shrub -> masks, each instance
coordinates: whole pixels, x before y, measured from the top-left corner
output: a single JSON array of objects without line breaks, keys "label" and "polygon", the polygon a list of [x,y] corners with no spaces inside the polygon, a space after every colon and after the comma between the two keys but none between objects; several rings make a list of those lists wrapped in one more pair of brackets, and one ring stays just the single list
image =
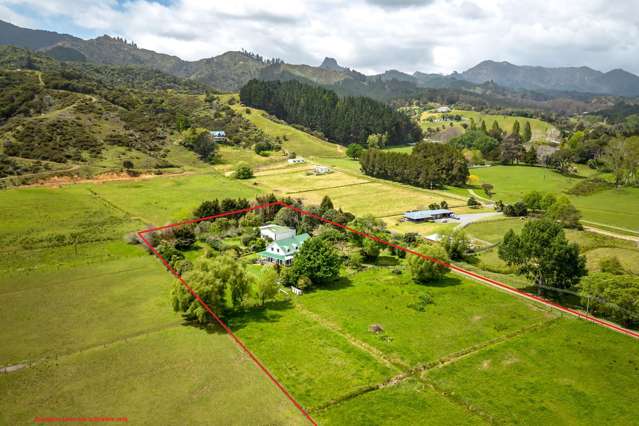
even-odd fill
[{"label": "shrub", "polygon": [[247,163],[241,162],[236,165],[235,172],[235,177],[238,179],[249,179],[253,177],[253,170]]},{"label": "shrub", "polygon": [[[419,247],[417,251],[422,254],[429,257],[431,259],[421,257],[417,255],[413,255],[408,258],[408,265],[415,282],[423,284],[440,279],[450,270],[446,265],[450,260],[447,253],[444,248],[438,245],[430,245],[426,244]],[[430,260],[435,258],[437,261]]]}]

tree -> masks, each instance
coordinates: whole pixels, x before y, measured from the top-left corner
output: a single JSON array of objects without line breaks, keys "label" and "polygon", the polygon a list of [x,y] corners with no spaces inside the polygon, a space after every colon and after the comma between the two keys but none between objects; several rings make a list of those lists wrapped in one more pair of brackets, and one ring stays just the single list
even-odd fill
[{"label": "tree", "polygon": [[441,232],[441,238],[440,242],[450,258],[454,260],[462,260],[470,248],[470,241],[463,230],[456,231],[452,230]]},{"label": "tree", "polygon": [[302,276],[307,276],[314,285],[324,285],[338,278],[341,264],[341,260],[339,255],[335,250],[332,245],[323,239],[314,237],[306,240],[296,255],[290,268],[295,281]]},{"label": "tree", "polygon": [[544,194],[538,191],[532,191],[524,195],[523,201],[528,209],[533,210],[542,210],[541,204]]},{"label": "tree", "polygon": [[528,142],[530,142],[532,138],[532,133],[531,126],[529,121],[526,121],[523,132],[522,136],[522,140],[527,143]]},{"label": "tree", "polygon": [[[211,259],[202,259],[195,263],[193,270],[188,273],[187,277],[190,286],[193,290],[212,311],[218,315],[222,315],[225,308],[225,283],[221,278],[217,267],[229,260],[222,260],[222,256]],[[171,302],[175,312],[181,312],[187,320],[196,321],[200,323],[205,323],[211,320],[206,310],[193,295],[184,287],[180,281],[176,281],[171,292]]]},{"label": "tree", "polygon": [[480,130],[485,134],[489,134],[488,133],[485,121],[483,120],[481,120]]},{"label": "tree", "polygon": [[498,251],[500,258],[507,262],[508,266],[516,266],[518,274],[528,276],[538,287],[538,292],[542,292],[544,287],[569,288],[576,284],[582,276],[586,274],[586,258],[580,255],[579,248],[575,243],[568,243],[561,225],[545,219],[526,222],[519,236],[510,229],[506,234]]},{"label": "tree", "polygon": [[235,168],[235,177],[238,179],[249,179],[253,177],[253,171],[252,169],[247,163],[243,162],[238,162]]},{"label": "tree", "polygon": [[492,184],[488,183],[483,183],[481,186],[485,193],[488,197],[492,197],[493,193],[494,186]]},{"label": "tree", "polygon": [[262,306],[264,305],[265,301],[274,298],[277,294],[279,290],[278,279],[278,275],[274,267],[264,267],[257,279],[255,286],[256,295]]},{"label": "tree", "polygon": [[186,131],[182,132],[183,138],[183,145],[195,152],[200,158],[202,160],[206,162],[213,162],[217,151],[217,145],[210,133],[207,129],[199,128],[195,129],[189,127]]},{"label": "tree", "polygon": [[570,228],[580,228],[581,226],[579,222],[581,214],[570,202],[566,197],[561,197],[547,209],[545,216],[549,219],[560,223],[563,227]]},{"label": "tree", "polygon": [[504,132],[503,131],[500,127],[497,121],[495,120],[492,125],[491,129],[488,133],[488,135],[497,140],[500,141],[502,140]]},{"label": "tree", "polygon": [[288,227],[292,228],[296,228],[300,218],[298,213],[291,209],[287,208],[281,208],[277,213],[274,218],[274,222],[279,225]]},{"label": "tree", "polygon": [[467,201],[467,206],[472,208],[476,208],[480,206],[481,205],[472,195]]},{"label": "tree", "polygon": [[515,120],[511,131],[511,135],[516,135],[514,136],[520,137],[520,123],[516,120]]},{"label": "tree", "polygon": [[426,244],[419,247],[416,251],[427,257],[426,258],[416,255],[412,255],[408,257],[408,265],[414,281],[418,283],[423,284],[441,279],[450,270],[448,266],[449,260],[448,255],[444,248],[438,245],[432,245]]},{"label": "tree", "polygon": [[617,275],[601,272],[603,273],[593,273],[583,279],[579,284],[579,293],[583,304],[592,308],[595,312],[609,316],[614,320],[620,322],[629,327],[631,327],[639,321],[639,288],[639,277],[628,275]]},{"label": "tree", "polygon": [[376,260],[380,253],[379,243],[367,238],[363,241],[362,249],[362,253],[367,259],[372,260]]},{"label": "tree", "polygon": [[355,251],[350,254],[348,258],[347,265],[351,268],[357,270],[361,269],[363,261],[364,260],[362,255],[359,251]]},{"label": "tree", "polygon": [[363,145],[353,143],[349,145],[346,152],[347,156],[353,159],[358,159],[364,149]]},{"label": "tree", "polygon": [[639,136],[628,138],[621,138],[613,139],[604,150],[602,160],[612,171],[615,177],[615,183],[617,186],[634,184],[639,181]]},{"label": "tree", "polygon": [[216,199],[212,201],[206,201],[202,202],[198,208],[194,211],[193,216],[196,218],[200,218],[212,216],[222,212],[221,211],[219,201]]},{"label": "tree", "polygon": [[528,165],[535,165],[537,162],[537,152],[534,146],[531,146],[529,150],[525,151],[523,155],[523,162]]},{"label": "tree", "polygon": [[123,168],[127,169],[129,170],[134,168],[134,163],[130,160],[124,160],[123,163]]},{"label": "tree", "polygon": [[192,226],[187,225],[173,228],[173,232],[174,244],[175,248],[179,250],[187,250],[191,248],[196,241],[196,237]]},{"label": "tree", "polygon": [[328,211],[329,210],[333,210],[334,208],[332,201],[328,195],[325,195],[322,200],[320,204],[320,213],[322,214]]}]

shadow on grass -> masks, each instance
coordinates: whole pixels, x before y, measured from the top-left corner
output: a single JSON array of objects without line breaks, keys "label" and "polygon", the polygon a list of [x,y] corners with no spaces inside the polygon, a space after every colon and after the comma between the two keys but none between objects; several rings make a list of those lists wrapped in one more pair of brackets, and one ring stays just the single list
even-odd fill
[{"label": "shadow on grass", "polygon": [[[234,332],[242,329],[250,323],[256,322],[261,323],[270,323],[277,322],[283,315],[279,312],[293,308],[293,304],[290,299],[269,301],[262,306],[257,305],[226,312],[221,318],[224,323]],[[196,328],[205,331],[209,334],[225,334],[226,332],[220,324],[209,316],[211,320],[204,324],[199,323],[195,321],[189,321],[185,320],[182,325]]]},{"label": "shadow on grass", "polygon": [[430,281],[426,283],[421,284],[422,286],[435,288],[438,287],[440,288],[457,286],[463,284],[463,280],[456,276],[447,275],[441,279],[434,281]]}]

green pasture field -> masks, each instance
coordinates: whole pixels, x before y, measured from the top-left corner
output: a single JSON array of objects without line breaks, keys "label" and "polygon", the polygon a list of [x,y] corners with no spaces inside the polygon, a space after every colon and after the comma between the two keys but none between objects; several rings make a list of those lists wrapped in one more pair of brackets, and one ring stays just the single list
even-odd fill
[{"label": "green pasture field", "polygon": [[324,188],[335,188],[349,185],[368,184],[371,180],[357,177],[337,171],[323,175],[308,174],[308,170],[290,172],[284,171],[278,174],[269,172],[268,175],[263,175],[257,176],[254,180],[260,188],[267,188],[271,191],[283,194],[295,194],[311,190],[320,190]]},{"label": "green pasture field", "polygon": [[[494,121],[497,121],[502,130],[510,132],[515,121],[519,121],[522,131],[526,121],[530,121],[532,133],[532,140],[541,140],[546,138],[549,132],[558,132],[551,124],[538,119],[524,117],[486,114],[476,111],[456,110],[446,113],[450,115],[460,115],[466,118],[465,123],[470,124],[471,117],[479,127],[482,119],[484,120],[488,129],[490,129]],[[450,122],[443,122],[433,123],[426,120],[429,117],[440,117],[444,114],[432,112],[423,112],[421,116],[421,123],[423,128],[434,127],[440,127],[445,124],[447,127]],[[461,122],[453,122],[455,126],[461,127]]]},{"label": "green pasture field", "polygon": [[408,210],[422,209],[433,203],[439,203],[445,199],[451,208],[456,205],[465,204],[459,200],[436,195],[432,193],[405,186],[376,181],[366,184],[311,191],[297,194],[309,204],[319,204],[324,195],[328,195],[336,206],[358,215],[371,214],[378,217],[395,216],[403,213]]},{"label": "green pasture field", "polygon": [[477,184],[489,183],[494,186],[494,192],[493,199],[511,203],[521,200],[526,193],[534,190],[553,193],[557,195],[566,195],[582,214],[584,219],[604,224],[627,228],[631,231],[639,231],[639,215],[634,213],[639,210],[639,188],[631,188],[611,189],[584,196],[567,195],[565,192],[579,182],[580,178],[564,176],[547,168],[519,166],[495,166],[483,168],[476,168],[471,170],[471,175],[477,176],[478,180]]},{"label": "green pasture field", "polygon": [[268,156],[261,156],[255,153],[254,151],[243,148],[237,148],[224,145],[219,145],[218,157],[219,159],[215,165],[215,169],[226,171],[233,170],[236,164],[240,162],[244,162],[257,169],[285,162],[287,158],[283,152],[273,152]]},{"label": "green pasture field", "polygon": [[526,222],[520,218],[507,218],[506,219],[479,221],[468,225],[464,229],[467,234],[478,239],[492,243],[496,243],[500,242],[507,231],[511,229],[516,232],[520,232]]},{"label": "green pasture field", "polygon": [[468,411],[451,401],[423,382],[411,378],[397,385],[376,390],[346,401],[327,410],[321,411],[314,417],[321,425],[353,425],[360,424],[365,425],[381,424],[381,418],[384,425],[429,424],[437,425],[482,424],[488,424],[478,416]]},{"label": "green pasture field", "polygon": [[[93,417],[97,416],[126,417],[133,424],[153,423],[171,425],[198,424],[288,424],[303,425],[309,423],[286,397],[280,392],[226,334],[220,331],[209,332],[189,326],[176,325],[127,337],[121,335],[118,340],[55,358],[51,358],[30,368],[0,376],[0,423],[9,425],[33,423],[34,417]],[[75,328],[87,327],[79,322]],[[168,312],[164,306],[161,312]]]},{"label": "green pasture field", "polygon": [[[25,364],[26,368],[0,375],[0,424],[22,424],[30,422],[37,416],[73,417],[84,416],[124,416],[137,423],[152,421],[163,424],[191,424],[203,421],[226,425],[241,419],[243,424],[304,424],[305,420],[298,411],[223,331],[216,329],[206,330],[185,325],[181,317],[172,311],[168,297],[173,279],[156,258],[149,255],[139,246],[124,244],[123,233],[140,228],[141,223],[126,213],[123,206],[112,204],[94,196],[88,189],[98,185],[77,185],[60,188],[30,188],[0,192],[0,218],[11,226],[3,227],[0,263],[0,295],[6,305],[0,312],[0,367]],[[8,244],[11,240],[23,235],[45,236],[52,228],[66,234],[77,231],[96,236],[96,241],[56,244],[31,248],[27,244]],[[104,183],[101,188],[123,197],[115,201],[134,198],[131,187]],[[224,197],[223,185],[236,186],[236,181],[210,177],[199,184],[210,183]],[[153,181],[156,190],[166,185],[159,177]],[[163,196],[193,197],[177,191]]]},{"label": "green pasture field", "polygon": [[424,376],[425,380],[431,381],[443,392],[454,395],[462,404],[472,406],[488,414],[495,422],[509,424],[613,424],[622,425],[634,423],[639,415],[635,394],[626,391],[636,387],[639,374],[639,346],[635,340],[580,320],[565,318],[510,340],[474,353],[454,363],[441,368],[427,371]]},{"label": "green pasture field", "polygon": [[170,221],[180,220],[190,217],[194,209],[203,201],[207,200],[242,197],[252,199],[261,192],[259,188],[250,186],[238,180],[227,178],[217,174],[203,174],[199,175],[168,176],[138,181],[112,182],[101,184],[89,184],[85,186],[102,198],[124,210],[140,220],[148,224],[163,225]]},{"label": "green pasture field", "polygon": [[394,152],[404,153],[411,154],[413,150],[413,146],[408,145],[404,145],[402,146],[394,146],[388,147],[384,149],[385,151]]}]

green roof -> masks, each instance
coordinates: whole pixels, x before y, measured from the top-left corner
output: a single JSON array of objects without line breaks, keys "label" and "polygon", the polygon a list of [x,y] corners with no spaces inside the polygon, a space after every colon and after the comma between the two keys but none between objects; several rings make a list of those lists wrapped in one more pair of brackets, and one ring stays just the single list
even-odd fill
[{"label": "green roof", "polygon": [[286,256],[279,254],[263,251],[258,253],[259,256],[264,257],[271,258],[279,260],[284,261],[286,260]]}]

